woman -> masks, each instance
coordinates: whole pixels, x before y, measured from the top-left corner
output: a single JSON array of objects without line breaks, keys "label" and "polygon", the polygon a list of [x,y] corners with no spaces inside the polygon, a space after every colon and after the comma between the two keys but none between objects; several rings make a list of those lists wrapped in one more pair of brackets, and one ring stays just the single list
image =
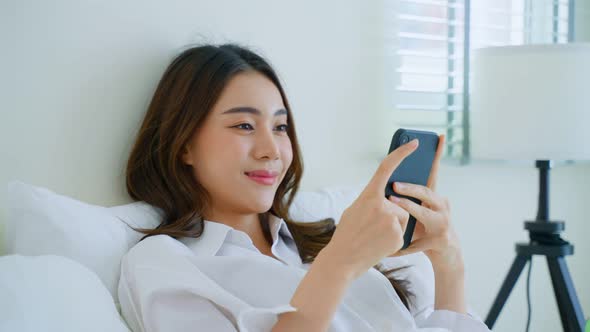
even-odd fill
[{"label": "woman", "polygon": [[[166,70],[155,92],[131,153],[127,168],[127,189],[132,198],[146,202],[163,210],[163,220],[156,229],[141,231],[147,235],[123,258],[119,294],[122,312],[133,331],[411,331],[434,327],[438,331],[488,331],[484,324],[466,313],[462,256],[449,221],[449,203],[430,188],[415,185],[395,186],[396,192],[422,199],[423,207],[408,200],[385,199],[383,193],[389,176],[400,162],[416,148],[418,142],[413,141],[392,152],[382,163],[360,196],[344,212],[336,228],[333,219],[302,223],[289,219],[287,212],[299,185],[303,169],[291,108],[275,72],[264,59],[244,47],[229,45],[206,45],[189,48],[176,57]],[[412,295],[426,292],[411,286],[412,280],[400,280],[378,263],[383,259],[423,251],[432,263],[436,283],[434,299]],[[419,220],[413,245],[400,252],[409,212]],[[439,148],[429,186],[433,188],[442,148]],[[429,311],[414,303],[432,303]]]}]

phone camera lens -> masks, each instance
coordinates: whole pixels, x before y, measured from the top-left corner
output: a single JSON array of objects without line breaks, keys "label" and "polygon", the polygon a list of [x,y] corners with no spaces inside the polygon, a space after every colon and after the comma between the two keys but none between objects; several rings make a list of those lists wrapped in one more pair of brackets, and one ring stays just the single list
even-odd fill
[{"label": "phone camera lens", "polygon": [[410,139],[408,135],[403,135],[400,140],[401,144],[405,144],[409,142]]}]

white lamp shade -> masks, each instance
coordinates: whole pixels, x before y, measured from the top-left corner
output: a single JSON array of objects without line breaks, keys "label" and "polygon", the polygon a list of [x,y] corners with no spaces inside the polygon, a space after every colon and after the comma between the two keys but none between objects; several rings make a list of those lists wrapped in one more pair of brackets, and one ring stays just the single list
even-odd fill
[{"label": "white lamp shade", "polygon": [[495,47],[481,49],[474,51],[472,89],[470,109],[471,123],[471,154],[474,159],[517,160],[590,160],[590,43],[573,43],[568,44],[534,45]]}]

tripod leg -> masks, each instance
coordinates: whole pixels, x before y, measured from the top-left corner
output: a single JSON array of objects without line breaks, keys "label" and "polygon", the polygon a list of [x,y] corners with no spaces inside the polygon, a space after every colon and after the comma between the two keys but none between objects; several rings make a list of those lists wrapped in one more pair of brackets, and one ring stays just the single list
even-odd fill
[{"label": "tripod leg", "polygon": [[524,267],[531,257],[531,256],[522,255],[518,254],[515,259],[509,271],[492,306],[486,318],[485,323],[491,330],[500,312]]},{"label": "tripod leg", "polygon": [[564,257],[559,256],[557,257],[547,257],[551,277],[556,298],[564,331],[583,332],[584,318],[580,304],[576,294],[572,279],[571,278]]}]

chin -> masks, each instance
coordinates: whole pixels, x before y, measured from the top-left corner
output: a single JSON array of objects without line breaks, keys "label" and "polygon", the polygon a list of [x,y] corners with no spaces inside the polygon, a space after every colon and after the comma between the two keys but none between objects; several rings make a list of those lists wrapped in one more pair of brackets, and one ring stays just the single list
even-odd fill
[{"label": "chin", "polygon": [[253,210],[257,212],[255,213],[260,213],[267,212],[272,206],[274,198],[274,191],[272,196],[268,195],[251,196],[252,197],[247,204]]},{"label": "chin", "polygon": [[253,191],[251,186],[247,191],[245,189],[242,199],[243,204],[250,210],[257,213],[261,213],[266,212],[271,209],[276,194],[277,188],[269,186],[267,187],[254,187]]},{"label": "chin", "polygon": [[259,200],[261,201],[256,201],[253,205],[253,207],[256,211],[258,213],[262,213],[266,212],[271,209],[273,201],[274,200]]}]

